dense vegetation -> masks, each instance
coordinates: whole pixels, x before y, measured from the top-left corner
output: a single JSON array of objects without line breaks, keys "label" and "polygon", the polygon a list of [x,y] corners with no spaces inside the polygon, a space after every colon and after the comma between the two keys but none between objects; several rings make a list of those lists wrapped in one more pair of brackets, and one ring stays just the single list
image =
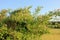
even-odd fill
[{"label": "dense vegetation", "polygon": [[[53,12],[51,12],[48,14],[42,15],[38,15],[39,11],[40,13],[41,7],[38,7],[34,10],[36,11],[32,13],[30,10],[31,6],[29,6],[29,7],[17,9],[13,11],[12,10],[8,10],[4,9],[0,11],[0,40],[40,40],[40,36],[43,34],[48,33],[48,27],[47,27],[49,24],[48,20],[49,20],[52,15],[53,14],[49,14]],[[10,16],[7,15],[8,13],[9,15]]]}]

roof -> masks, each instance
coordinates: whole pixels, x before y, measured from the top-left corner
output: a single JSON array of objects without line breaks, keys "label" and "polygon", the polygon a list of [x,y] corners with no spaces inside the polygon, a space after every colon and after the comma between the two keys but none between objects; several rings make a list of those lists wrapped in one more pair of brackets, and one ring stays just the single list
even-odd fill
[{"label": "roof", "polygon": [[60,22],[60,16],[52,16],[50,20],[48,21],[53,22]]}]

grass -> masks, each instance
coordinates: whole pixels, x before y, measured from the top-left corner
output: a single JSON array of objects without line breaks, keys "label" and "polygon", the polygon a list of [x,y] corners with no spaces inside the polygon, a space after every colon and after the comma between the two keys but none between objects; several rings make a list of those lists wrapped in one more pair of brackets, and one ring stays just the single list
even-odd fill
[{"label": "grass", "polygon": [[41,40],[60,40],[60,29],[49,29],[50,33],[49,34],[45,34],[41,36]]}]

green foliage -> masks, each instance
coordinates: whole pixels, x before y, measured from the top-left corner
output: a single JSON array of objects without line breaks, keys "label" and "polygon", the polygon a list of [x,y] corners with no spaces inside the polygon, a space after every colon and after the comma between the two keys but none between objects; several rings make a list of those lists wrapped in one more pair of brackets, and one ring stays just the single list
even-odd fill
[{"label": "green foliage", "polygon": [[56,22],[50,22],[49,25],[50,28],[55,28],[60,29],[60,23]]},{"label": "green foliage", "polygon": [[[39,16],[37,16],[37,13],[39,13],[40,10],[42,9],[39,7],[36,8],[35,12],[34,12],[34,15],[31,15],[30,9],[32,7],[21,8],[13,11],[15,11],[9,12],[10,15],[9,16],[7,16],[4,14],[4,16],[2,16],[2,13],[1,15],[3,18],[1,18],[2,19],[2,21],[0,22],[0,34],[1,35],[0,38],[1,40],[40,40],[40,36],[45,33],[48,33],[48,28],[47,29],[48,21],[47,21],[49,18],[47,15],[46,16],[45,15],[42,15],[42,16],[39,15]],[[1,11],[2,12],[2,11]],[[34,16],[35,15],[35,16]],[[4,19],[4,20],[3,20]]]}]

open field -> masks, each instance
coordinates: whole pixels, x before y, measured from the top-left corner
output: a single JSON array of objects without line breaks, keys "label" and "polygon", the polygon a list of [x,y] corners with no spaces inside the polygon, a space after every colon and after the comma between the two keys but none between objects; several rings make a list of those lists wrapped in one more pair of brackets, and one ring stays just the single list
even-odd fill
[{"label": "open field", "polygon": [[50,29],[50,33],[49,34],[45,34],[41,36],[41,39],[44,40],[60,40],[60,29]]}]

